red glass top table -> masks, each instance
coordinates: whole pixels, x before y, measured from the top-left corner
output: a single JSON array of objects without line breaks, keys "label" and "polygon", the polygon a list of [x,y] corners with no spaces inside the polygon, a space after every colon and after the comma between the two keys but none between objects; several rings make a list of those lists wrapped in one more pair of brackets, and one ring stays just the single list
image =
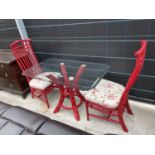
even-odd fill
[{"label": "red glass top table", "polygon": [[[95,63],[84,61],[73,60],[63,59],[50,58],[43,61],[38,65],[37,66],[33,66],[21,73],[25,76],[33,78],[39,78],[39,76],[34,76],[36,71],[39,75],[40,74],[46,72],[47,76],[47,77],[42,80],[49,81],[50,78],[50,80],[58,85],[59,85],[60,91],[60,98],[58,103],[54,111],[54,113],[55,113],[59,112],[61,108],[65,109],[66,110],[73,110],[74,114],[76,120],[80,120],[80,117],[78,112],[78,108],[82,103],[84,100],[84,98],[80,92],[81,91],[87,91],[90,89],[94,88],[99,82],[106,74],[110,68],[110,66],[106,64],[102,63]],[[78,73],[80,65],[82,65],[86,68],[84,70],[78,79],[79,80],[75,79],[77,78],[77,71]],[[71,105],[71,107],[65,106],[64,103],[63,105],[65,97],[66,98],[70,99]],[[69,83],[66,83],[65,76],[64,70],[65,68],[67,79],[68,77]],[[77,96],[80,100],[79,104],[78,102],[77,104],[76,98]],[[37,68],[41,68],[38,72]],[[75,80],[78,80],[77,81],[75,86]],[[53,72],[52,76],[51,72]]]}]

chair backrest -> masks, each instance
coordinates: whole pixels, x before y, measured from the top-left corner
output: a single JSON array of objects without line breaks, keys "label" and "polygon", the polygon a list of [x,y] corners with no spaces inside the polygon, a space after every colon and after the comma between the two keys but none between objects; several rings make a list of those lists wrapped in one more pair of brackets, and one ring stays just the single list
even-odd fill
[{"label": "chair backrest", "polygon": [[64,63],[60,63],[60,68],[64,78],[64,85],[69,88],[70,87],[72,86],[75,90],[76,89],[78,88],[78,83],[82,74],[84,71],[86,67],[86,65],[82,64],[80,66],[78,69],[78,70],[75,77],[72,77],[75,79],[71,79],[74,81],[71,82],[68,76],[65,64]]},{"label": "chair backrest", "polygon": [[141,46],[139,50],[134,53],[135,57],[136,57],[136,61],[135,66],[128,80],[123,94],[122,93],[122,98],[121,96],[119,107],[120,109],[124,109],[125,106],[127,102],[128,94],[130,90],[135,83],[142,69],[144,63],[146,52],[147,42],[146,40],[142,40],[141,42]]},{"label": "chair backrest", "polygon": [[10,44],[10,48],[11,48],[14,55],[19,66],[23,73],[26,69],[27,70],[32,67],[35,67],[35,69],[28,74],[31,74],[31,76],[27,77],[28,82],[34,75],[34,77],[41,72],[41,67],[40,69],[39,64],[32,48],[31,42],[32,41],[28,39],[26,40],[18,40]]}]

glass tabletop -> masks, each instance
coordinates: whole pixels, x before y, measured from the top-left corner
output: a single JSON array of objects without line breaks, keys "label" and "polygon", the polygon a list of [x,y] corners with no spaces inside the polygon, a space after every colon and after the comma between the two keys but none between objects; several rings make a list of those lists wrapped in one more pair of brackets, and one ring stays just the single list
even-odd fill
[{"label": "glass tabletop", "polygon": [[[47,74],[48,76],[49,72],[54,72],[58,79],[59,80],[61,80],[62,85],[64,82],[62,74],[61,74],[60,63],[64,63],[66,67],[69,79],[74,79],[78,70],[81,64],[82,65],[86,65],[86,68],[81,77],[78,84],[78,88],[81,90],[87,90],[96,86],[100,80],[104,77],[110,68],[110,66],[106,64],[100,63],[94,63],[85,61],[81,61],[64,59],[62,59],[50,58],[43,61],[39,64],[35,66],[33,66],[26,70],[22,73],[23,75],[28,77],[35,78],[39,77],[40,76],[35,76],[45,72],[46,76]],[[43,79],[49,81],[48,77]],[[60,74],[56,74],[59,72]]]}]

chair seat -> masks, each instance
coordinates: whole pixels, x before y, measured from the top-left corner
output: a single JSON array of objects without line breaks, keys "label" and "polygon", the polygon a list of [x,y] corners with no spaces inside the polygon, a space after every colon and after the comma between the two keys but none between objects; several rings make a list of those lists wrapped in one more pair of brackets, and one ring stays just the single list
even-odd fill
[{"label": "chair seat", "polygon": [[125,90],[125,87],[122,85],[108,80],[102,79],[96,87],[86,92],[88,93],[82,93],[87,100],[93,102],[97,103],[103,106],[110,108],[116,108],[118,106],[119,102],[124,90]]},{"label": "chair seat", "polygon": [[57,72],[45,72],[40,74],[39,74],[33,79],[29,82],[30,87],[42,90],[46,89],[47,87],[51,85],[52,81],[52,80],[46,77],[47,76],[51,74],[57,78],[59,78],[61,75],[61,73]]},{"label": "chair seat", "polygon": [[43,72],[45,73],[38,74],[36,77],[36,78],[41,79],[45,81],[51,82],[52,80],[46,77],[47,76],[51,74],[57,78],[59,78],[61,75],[61,73],[57,72]]},{"label": "chair seat", "polygon": [[32,79],[29,83],[29,85],[30,87],[42,90],[46,89],[47,87],[51,85],[51,82],[46,81],[39,79]]}]

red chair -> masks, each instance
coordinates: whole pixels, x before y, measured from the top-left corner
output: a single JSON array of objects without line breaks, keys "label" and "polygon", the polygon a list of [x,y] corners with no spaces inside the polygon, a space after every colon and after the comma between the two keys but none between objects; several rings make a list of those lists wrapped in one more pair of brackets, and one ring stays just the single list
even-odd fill
[{"label": "red chair", "polygon": [[[129,132],[125,124],[123,117],[124,110],[127,109],[127,112],[132,115],[133,114],[129,105],[128,98],[129,91],[136,81],[140,72],[142,69],[144,62],[146,52],[147,42],[144,40],[142,40],[140,49],[134,54],[136,58],[136,63],[133,72],[131,73],[125,88],[124,86],[114,82],[108,80],[102,79],[99,83],[95,88],[90,90],[84,95],[86,102],[86,109],[87,119],[88,121],[90,117],[100,118],[98,119],[106,120],[111,122],[120,124],[125,132]],[[105,116],[100,116],[96,114],[93,114],[89,112],[89,108],[93,109],[105,114]],[[117,116],[117,119],[113,119],[116,118]]]},{"label": "red chair", "polygon": [[[42,73],[42,70],[35,55],[31,45],[31,41],[29,39],[27,40],[18,40],[12,43],[10,46],[18,64],[22,72],[26,72],[26,78],[29,84],[32,96],[32,98],[36,97],[41,99],[42,100],[47,104],[48,108],[50,107],[47,95],[55,86],[52,82],[52,81],[47,78],[46,76],[52,73],[52,74],[56,74],[53,72],[46,72]],[[59,74],[55,75],[58,76],[58,75]]]}]

